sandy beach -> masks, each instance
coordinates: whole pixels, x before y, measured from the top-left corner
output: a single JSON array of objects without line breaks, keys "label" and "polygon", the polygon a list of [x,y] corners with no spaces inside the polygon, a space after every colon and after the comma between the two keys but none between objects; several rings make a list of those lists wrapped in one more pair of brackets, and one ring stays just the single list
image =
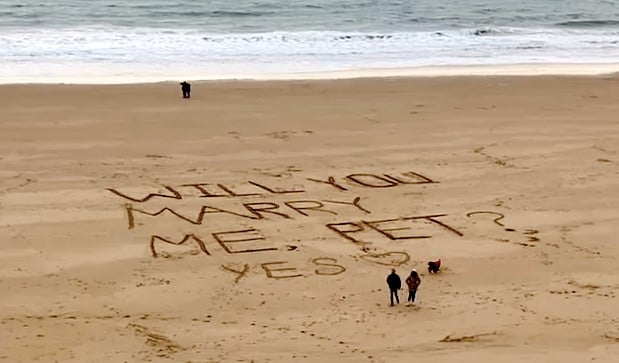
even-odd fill
[{"label": "sandy beach", "polygon": [[[406,362],[429,360],[436,362],[615,362],[619,353],[619,244],[619,75],[596,76],[439,77],[260,82],[243,81],[193,82],[192,99],[183,100],[177,83],[118,85],[1,85],[0,94],[0,362]],[[406,290],[400,292],[401,304],[391,307],[385,278],[393,267],[403,280],[415,267],[422,277],[415,306],[405,306]],[[425,262],[440,258],[443,264],[440,274],[428,275]]]}]

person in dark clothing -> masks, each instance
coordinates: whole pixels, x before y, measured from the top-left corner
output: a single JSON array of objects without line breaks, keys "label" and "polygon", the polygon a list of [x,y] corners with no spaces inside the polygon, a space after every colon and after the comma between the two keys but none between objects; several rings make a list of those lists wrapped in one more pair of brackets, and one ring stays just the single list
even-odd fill
[{"label": "person in dark clothing", "polygon": [[405,281],[408,287],[409,291],[409,295],[407,301],[407,305],[409,304],[413,304],[415,300],[416,294],[416,292],[421,282],[419,275],[415,269],[414,268],[411,272],[410,276]]},{"label": "person in dark clothing", "polygon": [[191,86],[188,82],[184,81],[180,83],[182,92],[183,94],[183,98],[190,98]]},{"label": "person in dark clothing", "polygon": [[395,269],[392,269],[390,276],[389,274],[386,280],[390,290],[390,298],[391,306],[395,305],[394,304],[394,296],[396,301],[399,304],[398,290],[401,289],[401,281],[400,277],[396,274]]}]

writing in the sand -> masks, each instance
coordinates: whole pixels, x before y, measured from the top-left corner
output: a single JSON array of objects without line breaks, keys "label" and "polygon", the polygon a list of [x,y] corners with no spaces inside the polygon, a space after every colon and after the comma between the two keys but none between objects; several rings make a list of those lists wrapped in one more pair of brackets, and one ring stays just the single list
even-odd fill
[{"label": "writing in the sand", "polygon": [[125,204],[124,207],[127,217],[128,228],[131,229],[135,228],[136,222],[136,216],[141,215],[154,217],[162,215],[169,215],[173,216],[179,220],[194,225],[202,225],[205,221],[206,216],[222,215],[231,218],[243,220],[260,220],[276,218],[279,219],[293,219],[300,216],[308,217],[311,214],[317,213],[334,215],[338,215],[338,210],[344,207],[354,209],[370,215],[371,212],[362,206],[360,202],[361,197],[356,197],[351,200],[289,200],[281,202],[273,201],[264,201],[247,203],[243,203],[236,209],[225,208],[212,205],[201,205],[194,214],[182,213],[175,209],[167,207],[148,211],[144,208],[138,208],[131,204]]},{"label": "writing in the sand", "polygon": [[[317,257],[310,260],[307,267],[293,264],[288,261],[277,260],[260,263],[260,271],[264,273],[267,278],[276,279],[286,279],[297,278],[310,275],[323,276],[333,276],[338,275],[346,271],[346,267],[340,264],[337,259],[328,257]],[[251,269],[249,264],[244,264],[241,266],[236,266],[228,264],[221,264],[221,269],[235,275],[234,283],[238,283],[242,278],[247,276]]]},{"label": "writing in the sand", "polygon": [[[447,216],[447,214],[433,214],[431,215],[417,215],[390,219],[350,221],[326,224],[327,228],[347,240],[359,246],[365,251],[374,243],[367,240],[377,241],[380,237],[390,241],[431,238],[433,233],[445,231],[462,237],[463,233],[439,219]],[[287,244],[280,246],[274,246],[269,244],[267,236],[257,228],[245,228],[247,229],[220,231],[202,235],[192,233],[186,234],[177,240],[159,235],[151,235],[149,246],[153,257],[158,257],[157,244],[183,245],[193,243],[198,246],[200,251],[205,255],[212,256],[214,247],[206,246],[212,243],[221,252],[228,254],[236,254],[275,251],[287,252],[296,250],[298,246]],[[367,232],[375,234],[368,236]]]},{"label": "writing in the sand", "polygon": [[[281,254],[299,251],[299,246],[291,244],[274,245],[268,235],[254,224],[262,221],[308,219],[320,215],[330,223],[324,224],[325,228],[360,248],[364,253],[362,259],[368,262],[395,266],[402,263],[402,257],[410,258],[406,252],[400,251],[381,252],[381,242],[429,238],[435,233],[447,232],[462,236],[461,232],[444,221],[448,214],[434,214],[414,215],[384,219],[368,218],[373,213],[362,201],[362,190],[394,188],[413,185],[439,183],[417,172],[408,171],[400,173],[354,173],[341,177],[305,178],[309,185],[276,186],[263,182],[249,180],[237,185],[203,182],[178,185],[163,185],[164,192],[159,191],[140,196],[112,188],[106,189],[126,201],[123,207],[128,229],[132,230],[141,225],[140,221],[154,217],[172,219],[188,226],[201,226],[206,224],[207,220],[221,226],[222,219],[244,227],[212,230],[211,223],[207,226],[209,231],[186,233],[175,238],[160,234],[152,234],[149,241],[150,251],[153,257],[169,257],[168,247],[195,246],[191,253],[212,256],[220,253],[236,256],[251,253],[260,253],[267,257],[274,253]],[[280,279],[300,277],[308,274],[300,272],[300,267],[291,265],[289,261],[282,257],[260,263],[259,268],[267,278]],[[309,274],[321,276],[332,276],[342,273],[347,270],[337,259],[329,257],[310,258]],[[206,197],[209,201],[190,211],[182,210],[176,206],[166,205],[153,208],[141,205],[153,200],[173,202]],[[248,264],[235,265],[222,264],[222,270],[235,274],[237,282],[251,270]],[[302,195],[327,190],[356,195],[325,199],[310,198]],[[243,198],[235,205],[222,205],[217,198]],[[342,214],[355,219],[341,221]],[[246,200],[249,198],[262,198],[256,201]]]},{"label": "writing in the sand", "polygon": [[[160,192],[150,193],[142,197],[130,195],[126,192],[122,192],[114,188],[106,188],[112,193],[128,201],[136,203],[143,203],[155,198],[178,200],[195,197],[204,198],[258,197],[303,193],[308,192],[301,186],[278,187],[267,183],[248,180],[237,186],[215,182],[201,182],[184,184],[172,186],[167,184],[162,186],[167,192]],[[350,174],[338,179],[332,176],[320,178],[305,178],[305,180],[311,181],[313,186],[319,186],[344,192],[356,188],[368,188],[372,189],[383,188],[391,188],[406,185],[414,185],[439,183],[417,172],[408,171],[403,173],[379,174],[358,173]]]}]

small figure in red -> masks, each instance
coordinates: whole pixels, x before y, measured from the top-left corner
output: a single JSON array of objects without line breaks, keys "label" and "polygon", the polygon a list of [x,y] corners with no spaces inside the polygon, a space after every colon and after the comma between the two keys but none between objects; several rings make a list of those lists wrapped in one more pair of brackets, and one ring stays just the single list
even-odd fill
[{"label": "small figure in red", "polygon": [[429,261],[428,264],[428,271],[430,274],[435,273],[435,274],[439,272],[441,264],[441,260],[439,259],[435,261]]}]

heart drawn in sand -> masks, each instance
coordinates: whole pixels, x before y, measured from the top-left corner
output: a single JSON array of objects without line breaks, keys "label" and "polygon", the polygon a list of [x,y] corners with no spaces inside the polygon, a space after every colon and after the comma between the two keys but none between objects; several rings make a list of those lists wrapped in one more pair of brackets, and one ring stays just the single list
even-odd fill
[{"label": "heart drawn in sand", "polygon": [[411,259],[407,252],[395,251],[390,252],[383,253],[377,254],[373,254],[361,255],[360,257],[365,260],[372,263],[389,266],[399,266],[406,263]]}]

